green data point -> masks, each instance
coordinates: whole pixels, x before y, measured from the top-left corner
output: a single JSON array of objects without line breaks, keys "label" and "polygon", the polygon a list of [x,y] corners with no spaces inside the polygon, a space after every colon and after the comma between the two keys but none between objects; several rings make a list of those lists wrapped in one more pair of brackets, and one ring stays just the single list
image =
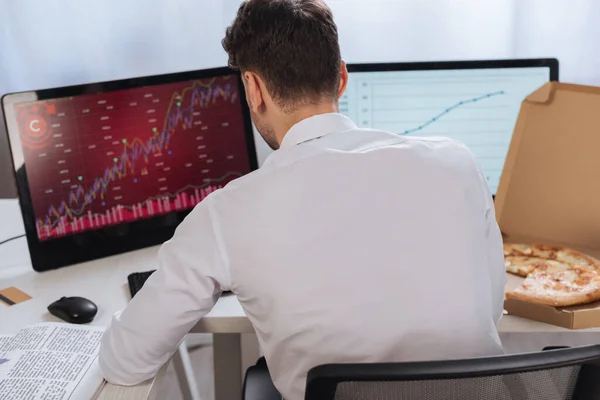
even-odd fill
[{"label": "green data point", "polygon": [[178,102],[176,103],[179,108],[181,106],[181,102]]},{"label": "green data point", "polygon": [[118,158],[115,157],[113,160],[115,163],[118,161]]},{"label": "green data point", "polygon": [[83,177],[82,176],[78,176],[78,180],[81,181],[83,180]]},{"label": "green data point", "polygon": [[157,132],[157,128],[155,126],[153,129],[152,127],[153,132]]},{"label": "green data point", "polygon": [[127,139],[122,139],[122,143],[125,143],[123,144],[127,143]]}]

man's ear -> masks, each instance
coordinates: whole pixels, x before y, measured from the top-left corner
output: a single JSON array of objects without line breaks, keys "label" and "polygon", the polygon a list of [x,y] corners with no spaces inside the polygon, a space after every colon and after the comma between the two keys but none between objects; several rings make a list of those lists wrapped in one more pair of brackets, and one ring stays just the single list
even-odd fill
[{"label": "man's ear", "polygon": [[253,112],[258,114],[262,109],[263,111],[265,105],[265,101],[266,89],[263,81],[256,73],[247,71],[242,75],[245,88],[246,96],[249,107]]},{"label": "man's ear", "polygon": [[345,61],[341,60],[340,75],[340,82],[338,90],[338,99],[341,98],[346,88],[348,81],[348,73]]}]

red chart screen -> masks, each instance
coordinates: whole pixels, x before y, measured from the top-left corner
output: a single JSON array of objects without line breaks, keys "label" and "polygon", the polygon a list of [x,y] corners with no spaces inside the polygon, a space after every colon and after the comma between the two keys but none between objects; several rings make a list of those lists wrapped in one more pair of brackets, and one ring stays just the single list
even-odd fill
[{"label": "red chart screen", "polygon": [[248,153],[237,76],[214,78],[27,103],[15,105],[36,222],[38,237],[40,241],[192,208],[210,193],[251,170]]}]

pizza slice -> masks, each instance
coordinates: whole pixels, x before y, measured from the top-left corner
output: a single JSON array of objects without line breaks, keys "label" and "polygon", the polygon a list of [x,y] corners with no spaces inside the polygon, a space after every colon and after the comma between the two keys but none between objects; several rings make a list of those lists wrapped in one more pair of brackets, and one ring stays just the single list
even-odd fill
[{"label": "pizza slice", "polygon": [[510,256],[505,258],[505,267],[507,272],[523,277],[527,277],[531,273],[539,266],[543,266],[547,260],[542,258],[533,257],[527,256]]},{"label": "pizza slice", "polygon": [[569,264],[553,260],[548,260],[543,263],[538,263],[533,271],[528,275],[520,286],[511,292],[507,292],[506,297],[538,304],[542,304],[557,307],[564,307],[588,303],[600,300],[600,275],[594,267]]},{"label": "pizza slice", "polygon": [[504,245],[505,265],[506,271],[520,276],[525,277],[535,269],[538,263],[548,260],[554,260],[568,264],[593,267],[600,271],[600,261],[583,253],[571,249],[554,246],[538,245],[515,244],[510,243]]},{"label": "pizza slice", "polygon": [[530,245],[511,243],[504,243],[504,257],[523,256],[527,256],[531,255],[532,250]]},{"label": "pizza slice", "polygon": [[556,254],[555,259],[558,261],[564,262],[576,265],[592,266],[600,271],[600,261],[592,257],[574,250],[565,248],[559,250]]},{"label": "pizza slice", "polygon": [[525,244],[505,243],[504,246],[504,253],[505,257],[522,256],[527,256],[540,258],[547,259],[555,259],[558,252],[563,250],[559,247],[543,245],[529,245]]}]

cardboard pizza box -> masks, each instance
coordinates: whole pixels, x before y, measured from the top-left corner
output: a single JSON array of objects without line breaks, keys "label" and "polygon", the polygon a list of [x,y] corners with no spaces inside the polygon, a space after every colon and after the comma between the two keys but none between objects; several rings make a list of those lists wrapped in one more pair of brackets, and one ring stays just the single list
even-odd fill
[{"label": "cardboard pizza box", "polygon": [[[575,249],[600,259],[600,88],[554,82],[550,82],[531,94],[523,101],[495,199],[496,217],[506,242],[536,244],[560,245]],[[573,329],[600,327],[600,302],[579,306],[560,308],[534,304],[508,298],[505,302],[505,309],[510,314]],[[508,279],[507,290],[516,287],[522,279],[511,275]]]}]

